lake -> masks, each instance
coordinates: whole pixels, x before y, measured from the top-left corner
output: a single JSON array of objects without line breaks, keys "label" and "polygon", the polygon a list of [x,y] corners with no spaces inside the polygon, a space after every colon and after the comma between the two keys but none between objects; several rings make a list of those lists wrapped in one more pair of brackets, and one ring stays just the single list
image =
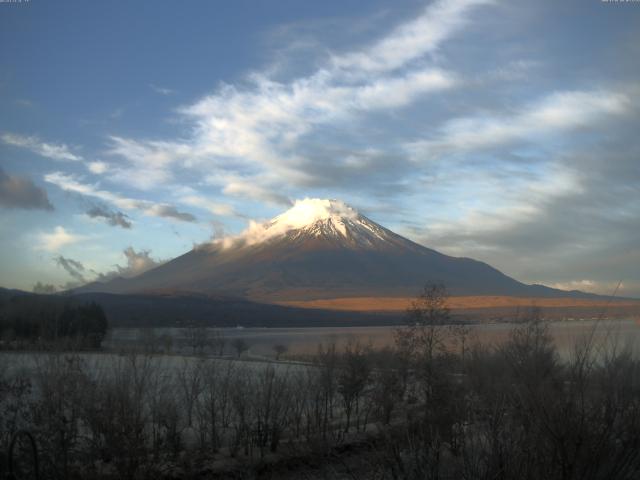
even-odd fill
[{"label": "lake", "polygon": [[[289,354],[300,355],[316,353],[319,344],[327,344],[335,343],[340,350],[348,341],[358,341],[376,348],[381,348],[393,345],[395,327],[380,326],[376,327],[249,328],[200,329],[197,333],[209,344],[216,335],[222,335],[226,342],[225,353],[232,354],[231,342],[239,338],[243,339],[249,347],[249,355],[256,357],[275,357],[274,346],[285,345]],[[593,333],[598,343],[616,344],[621,347],[631,348],[635,353],[640,353],[640,324],[633,320],[611,319],[613,320],[584,320],[549,322],[550,332],[562,356],[569,356],[576,341],[583,340]],[[162,350],[168,347],[174,353],[187,353],[190,349],[190,342],[195,332],[183,328],[141,329],[117,328],[110,332],[105,342],[106,349],[115,349],[128,348],[151,342],[155,343],[157,349]],[[486,345],[498,345],[506,340],[515,325],[508,323],[470,325],[469,344],[478,341]]]}]

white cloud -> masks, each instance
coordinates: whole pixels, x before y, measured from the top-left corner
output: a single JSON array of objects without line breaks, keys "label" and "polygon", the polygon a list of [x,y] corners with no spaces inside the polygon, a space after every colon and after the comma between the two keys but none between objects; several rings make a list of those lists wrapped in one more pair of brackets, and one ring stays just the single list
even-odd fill
[{"label": "white cloud", "polygon": [[251,186],[234,179],[222,190],[225,194],[281,204],[291,204],[285,196],[272,193],[274,184],[309,185],[313,179],[305,171],[304,164],[309,161],[301,151],[302,138],[324,128],[340,128],[340,122],[358,122],[367,112],[388,111],[408,106],[422,96],[456,87],[462,83],[453,73],[425,63],[424,56],[436,50],[448,38],[463,27],[473,6],[491,3],[485,0],[439,0],[430,4],[414,19],[394,29],[381,39],[356,51],[333,56],[321,67],[307,75],[284,81],[275,80],[270,72],[252,74],[244,86],[223,85],[216,92],[180,109],[179,113],[193,125],[191,136],[176,143],[113,137],[110,153],[128,160],[128,167],[114,171],[115,179],[142,189],[172,181],[175,167],[193,168],[199,171],[241,170]]},{"label": "white cloud", "polygon": [[54,172],[45,175],[44,180],[57,186],[63,190],[93,197],[109,202],[121,208],[128,210],[142,208],[146,202],[139,200],[130,199],[99,188],[96,184],[87,184],[79,182],[74,175],[67,174],[60,172]]},{"label": "white cloud", "polygon": [[[353,96],[352,104],[354,109],[369,110],[398,107],[410,104],[415,98],[424,93],[452,88],[459,82],[451,73],[436,69],[424,69],[411,72],[404,76],[385,78],[369,84],[348,93],[349,97]],[[345,97],[344,101],[348,102]]]},{"label": "white cloud", "polygon": [[27,149],[41,156],[55,160],[70,161],[81,161],[82,157],[71,152],[70,148],[64,144],[56,144],[44,142],[35,136],[27,136],[10,133],[3,133],[0,138],[4,143],[10,145]]},{"label": "white cloud", "polygon": [[409,143],[405,146],[415,160],[420,160],[451,151],[467,151],[486,148],[521,140],[534,139],[542,135],[556,134],[564,131],[596,124],[606,115],[622,115],[630,109],[630,98],[624,94],[610,91],[569,91],[552,94],[518,111],[507,115],[458,118],[447,123],[442,129],[440,138]]},{"label": "white cloud", "polygon": [[[471,250],[500,249],[499,245],[486,245],[481,242],[486,235],[494,236],[516,230],[522,225],[534,223],[547,214],[548,205],[554,201],[581,193],[583,189],[581,176],[572,170],[556,165],[545,169],[532,178],[516,178],[477,172],[472,178],[454,180],[457,189],[470,192],[471,198],[460,203],[459,211],[454,213],[447,209],[442,215],[432,219],[420,236],[421,242],[444,249],[448,254],[463,255]],[[457,191],[453,198],[461,199]],[[485,189],[479,189],[476,185],[483,185]],[[443,192],[441,196],[446,197],[449,193]],[[451,175],[457,174],[454,170]]]},{"label": "white cloud", "polygon": [[[296,176],[300,159],[295,152],[298,140],[318,126],[348,120],[361,112],[401,107],[409,104],[419,95],[454,87],[457,82],[453,75],[440,69],[430,68],[419,68],[402,75],[366,80],[357,84],[341,83],[334,72],[320,70],[311,76],[297,79],[290,83],[280,83],[259,75],[253,75],[253,89],[240,90],[230,86],[225,87],[215,94],[204,98],[195,104],[180,110],[183,114],[195,121],[198,126],[192,150],[182,147],[198,164],[199,158],[216,157],[222,160],[231,158],[264,168],[273,169],[289,178]],[[163,151],[173,158],[177,156],[169,154],[176,146],[169,146]]]},{"label": "white cloud", "polygon": [[288,206],[292,204],[291,200],[285,195],[275,192],[271,189],[260,186],[257,179],[252,180],[235,177],[237,178],[229,179],[223,189],[223,193],[230,195],[253,199],[273,205]]},{"label": "white cloud", "polygon": [[71,233],[61,226],[57,226],[52,233],[42,233],[38,235],[37,239],[36,249],[49,251],[51,252],[55,252],[59,250],[63,247],[80,241],[87,238],[87,237]]},{"label": "white cloud", "polygon": [[122,157],[130,163],[128,167],[121,167],[112,171],[112,179],[130,185],[142,190],[147,190],[161,184],[165,183],[172,178],[170,166],[180,159],[182,167],[189,167],[189,158],[193,153],[192,147],[186,144],[161,141],[138,141],[116,136],[110,136],[111,145],[107,153]]},{"label": "white cloud", "polygon": [[167,260],[155,259],[151,256],[151,251],[143,249],[137,251],[132,247],[128,247],[122,252],[127,262],[125,266],[115,265],[115,269],[109,272],[98,274],[96,280],[104,282],[119,277],[128,278],[136,276],[163,264]]},{"label": "white cloud", "polygon": [[60,255],[53,258],[55,263],[64,269],[67,273],[73,277],[74,281],[62,286],[63,289],[73,288],[91,281],[107,282],[119,277],[128,278],[141,274],[165,263],[167,260],[156,259],[151,256],[151,250],[146,249],[136,250],[131,246],[121,251],[127,263],[123,266],[115,264],[112,270],[104,273],[99,273],[92,269],[87,267],[81,262],[71,258],[67,258]]},{"label": "white cloud", "polygon": [[215,215],[224,216],[239,216],[231,205],[224,203],[216,202],[198,195],[191,194],[180,197],[180,202],[184,204],[204,209]]},{"label": "white cloud", "polygon": [[493,3],[489,0],[452,0],[448,1],[436,1],[428,5],[422,13],[413,20],[397,27],[393,32],[370,47],[361,51],[335,57],[333,62],[336,67],[347,70],[355,70],[365,74],[394,70],[401,67],[407,63],[437,50],[440,45],[456,31],[466,24],[468,11],[475,6]]},{"label": "white cloud", "polygon": [[57,186],[63,190],[97,198],[115,205],[120,208],[127,210],[138,210],[147,215],[168,218],[181,221],[193,222],[197,219],[190,213],[178,211],[175,206],[143,200],[128,198],[100,188],[96,185],[82,183],[77,180],[75,176],[58,172],[55,172],[44,175],[44,180]]},{"label": "white cloud", "polygon": [[601,281],[590,279],[581,279],[577,280],[573,280],[561,282],[546,283],[547,286],[563,290],[577,290],[590,293],[605,295],[612,295],[617,289],[617,295],[623,294],[625,290],[625,286],[623,282],[618,283],[614,282]]},{"label": "white cloud", "polygon": [[109,168],[108,164],[102,161],[95,161],[87,163],[87,167],[89,171],[95,174],[101,174],[105,173],[108,169]]},{"label": "white cloud", "polygon": [[174,90],[165,87],[159,86],[153,84],[149,84],[149,87],[155,92],[161,95],[166,95],[164,96],[170,95],[174,93]]}]

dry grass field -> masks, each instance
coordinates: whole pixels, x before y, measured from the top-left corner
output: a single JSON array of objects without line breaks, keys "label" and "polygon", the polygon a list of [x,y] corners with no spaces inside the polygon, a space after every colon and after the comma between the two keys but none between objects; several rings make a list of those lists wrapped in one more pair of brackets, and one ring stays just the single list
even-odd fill
[{"label": "dry grass field", "polygon": [[[503,296],[461,296],[449,298],[448,303],[449,308],[455,311],[460,310],[469,310],[491,308],[512,308],[536,306],[543,308],[556,308],[575,307],[599,309],[609,306],[635,308],[640,314],[640,300],[613,299],[609,305],[608,300],[598,299],[552,298],[511,297]],[[372,311],[383,312],[404,311],[414,299],[406,297],[351,297],[345,298],[305,300],[279,301],[278,304],[306,308],[316,308],[346,311]]]}]

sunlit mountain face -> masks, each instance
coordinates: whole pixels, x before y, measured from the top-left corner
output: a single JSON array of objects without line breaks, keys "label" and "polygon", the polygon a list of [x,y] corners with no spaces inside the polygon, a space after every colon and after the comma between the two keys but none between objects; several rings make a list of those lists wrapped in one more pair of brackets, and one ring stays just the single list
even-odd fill
[{"label": "sunlit mountain face", "polygon": [[443,283],[453,295],[486,295],[550,297],[567,296],[567,292],[536,285],[526,285],[511,278],[485,263],[471,259],[448,256],[413,242],[372,221],[340,200],[306,199],[296,202],[292,208],[264,223],[253,223],[241,234],[197,246],[190,251],[158,267],[133,278],[119,278],[106,283],[92,283],[78,290],[118,293],[148,293],[187,292],[238,296],[261,301],[292,301],[360,297],[412,297],[427,282]]}]

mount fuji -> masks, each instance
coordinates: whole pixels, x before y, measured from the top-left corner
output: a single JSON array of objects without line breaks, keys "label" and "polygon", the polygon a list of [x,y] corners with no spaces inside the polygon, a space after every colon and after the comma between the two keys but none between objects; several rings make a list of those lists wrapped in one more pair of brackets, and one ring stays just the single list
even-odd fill
[{"label": "mount fuji", "polygon": [[377,224],[343,202],[336,200],[306,199],[296,202],[292,208],[269,221],[262,223],[251,222],[248,228],[238,236],[216,240],[200,246],[162,265],[133,278],[118,278],[106,283],[95,282],[80,288],[75,292],[138,293],[191,293],[239,297],[262,302],[289,302],[368,297],[414,297],[426,282],[442,282],[453,296],[591,297],[583,292],[567,292],[538,285],[528,285],[511,278],[485,263],[471,259],[448,256],[413,242]]}]

